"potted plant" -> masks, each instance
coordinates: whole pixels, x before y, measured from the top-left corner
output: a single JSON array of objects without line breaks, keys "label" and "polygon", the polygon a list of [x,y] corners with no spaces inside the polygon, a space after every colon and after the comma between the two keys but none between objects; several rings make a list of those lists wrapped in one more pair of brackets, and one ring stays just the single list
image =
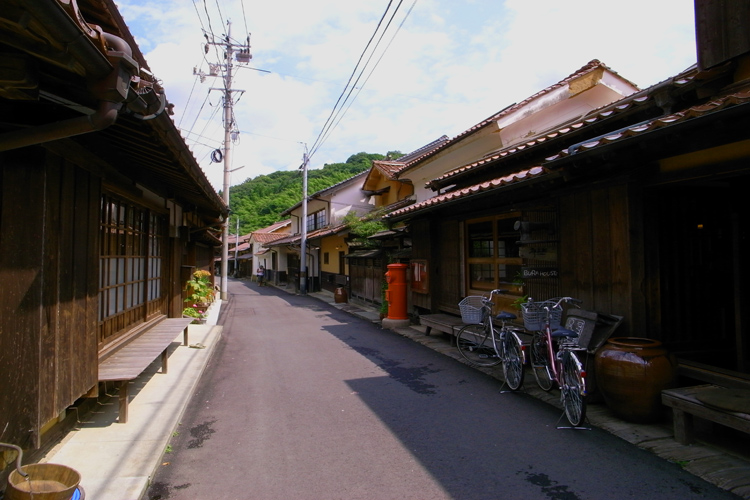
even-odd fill
[{"label": "potted plant", "polygon": [[380,317],[381,320],[387,316],[388,312],[388,302],[386,298],[386,292],[388,288],[388,283],[384,279],[381,284],[381,294]]},{"label": "potted plant", "polygon": [[503,282],[499,283],[499,289],[507,290],[505,294],[516,295],[523,295],[524,289],[524,283],[522,273],[518,271],[511,282]]},{"label": "potted plant", "polygon": [[513,302],[513,306],[516,310],[521,311],[522,309],[522,304],[528,302],[528,295],[524,295],[519,297]]},{"label": "potted plant", "polygon": [[182,313],[184,317],[189,317],[194,318],[193,324],[204,324],[206,321],[206,315],[205,311],[199,308],[200,307],[194,304],[192,307],[188,307],[184,308]]},{"label": "potted plant", "polygon": [[201,306],[202,307],[208,307],[213,301],[215,296],[212,284],[209,279],[211,275],[210,272],[203,270],[199,270],[194,272],[191,279],[187,281],[186,286],[187,297],[184,301],[187,303],[193,303]]}]

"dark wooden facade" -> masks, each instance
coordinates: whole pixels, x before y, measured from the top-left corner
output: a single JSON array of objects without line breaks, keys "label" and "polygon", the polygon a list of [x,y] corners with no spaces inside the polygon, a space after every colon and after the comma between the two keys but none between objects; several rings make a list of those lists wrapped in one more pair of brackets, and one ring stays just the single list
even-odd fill
[{"label": "dark wooden facade", "polygon": [[382,253],[376,252],[380,255],[373,257],[356,257],[349,256],[349,293],[352,298],[367,303],[380,305],[382,301],[382,288],[384,280],[384,274],[386,270]]},{"label": "dark wooden facade", "polygon": [[[391,214],[391,221],[411,225],[414,258],[429,259],[431,278],[429,294],[413,294],[412,301],[422,312],[457,312],[457,303],[463,296],[486,292],[471,275],[471,226],[472,222],[510,217],[545,228],[526,241],[520,232],[509,241],[519,245],[512,250],[525,274],[523,293],[538,299],[566,295],[582,299],[585,308],[625,318],[616,335],[661,339],[684,363],[698,363],[716,369],[750,374],[750,333],[748,329],[748,263],[749,210],[743,200],[750,181],[750,88],[745,84],[747,61],[743,58],[710,75],[693,70],[594,113],[581,126],[550,134],[545,141],[531,142],[522,154],[501,155],[475,169],[462,168],[461,175],[443,181],[452,194]],[[501,306],[510,307],[513,297],[509,295]]]},{"label": "dark wooden facade", "polygon": [[[13,79],[0,75],[0,158],[0,269],[3,285],[0,289],[0,439],[33,451],[45,445],[50,430],[65,416],[66,409],[96,392],[99,362],[157,318],[181,316],[184,282],[195,269],[213,269],[213,256],[221,221],[227,214],[226,206],[208,182],[160,102],[161,89],[134,90],[135,74],[147,78],[146,64],[111,1],[78,2],[6,2],[0,17],[0,64],[28,77]],[[107,110],[111,120],[93,125],[80,110],[90,110],[95,121],[100,111]],[[65,37],[79,35],[80,39],[75,50],[66,45]],[[79,23],[81,17],[101,29],[91,30]],[[149,103],[139,97],[149,95],[154,99]],[[34,41],[50,40],[45,47]],[[71,17],[71,7],[79,14]]]},{"label": "dark wooden facade", "polygon": [[0,369],[3,375],[0,390],[0,406],[5,429],[3,441],[15,442],[27,448],[39,446],[41,427],[97,384],[97,372],[98,218],[100,181],[61,158],[38,150],[7,153],[2,157],[0,192],[0,259],[4,285],[0,289]]}]

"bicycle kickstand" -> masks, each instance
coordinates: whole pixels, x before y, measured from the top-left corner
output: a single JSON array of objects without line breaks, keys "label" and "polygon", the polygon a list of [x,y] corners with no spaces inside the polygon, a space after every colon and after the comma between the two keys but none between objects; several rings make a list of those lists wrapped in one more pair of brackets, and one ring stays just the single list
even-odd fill
[{"label": "bicycle kickstand", "polygon": [[[565,413],[563,410],[563,412],[558,419],[556,429],[561,430],[586,430],[591,431],[593,427],[589,426],[563,426],[559,425],[560,421],[565,417]],[[588,418],[586,415],[585,419],[588,423]]]},{"label": "bicycle kickstand", "polygon": [[[522,389],[524,388],[520,388],[517,390],[513,390],[509,388],[506,381],[503,381],[503,383],[500,389],[499,393],[501,394],[505,394],[509,393],[514,394],[524,394],[526,391]],[[504,390],[502,389],[506,387],[508,387],[508,389]]]}]

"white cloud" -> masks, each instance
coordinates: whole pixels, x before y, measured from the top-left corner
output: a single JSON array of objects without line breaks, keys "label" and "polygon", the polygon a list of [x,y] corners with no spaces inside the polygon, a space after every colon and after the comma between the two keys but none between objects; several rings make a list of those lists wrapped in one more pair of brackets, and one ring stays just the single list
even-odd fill
[{"label": "white cloud", "polygon": [[[692,1],[684,0],[633,0],[613,8],[613,4],[596,0],[527,0],[483,1],[419,0],[368,82],[366,73],[357,85],[364,88],[313,158],[311,168],[342,161],[360,151],[384,153],[396,149],[409,153],[444,134],[454,136],[508,105],[521,100],[566,77],[595,57],[643,88],[674,75],[695,62]],[[210,29],[205,7],[209,10],[210,26],[216,36],[224,35],[228,18],[232,20],[232,38],[241,43],[249,29],[254,59],[247,66],[267,70],[271,74],[238,67],[232,87],[245,91],[234,108],[240,139],[232,151],[233,167],[246,166],[232,175],[232,183],[281,169],[297,168],[301,164],[304,143],[312,147],[388,2],[325,0],[314,2],[251,2],[237,0],[220,2],[221,16],[209,2],[123,0],[118,4],[156,76],[163,80],[170,101],[176,105],[175,121],[190,132],[188,143],[216,189],[223,183],[223,165],[209,164],[209,151],[222,146],[221,92],[208,90],[224,86],[220,78],[196,84],[194,65],[208,71],[208,62],[219,63],[215,46],[204,56],[202,29]],[[382,43],[381,52],[412,3],[406,1]],[[372,57],[372,65],[380,58],[380,51]]]}]

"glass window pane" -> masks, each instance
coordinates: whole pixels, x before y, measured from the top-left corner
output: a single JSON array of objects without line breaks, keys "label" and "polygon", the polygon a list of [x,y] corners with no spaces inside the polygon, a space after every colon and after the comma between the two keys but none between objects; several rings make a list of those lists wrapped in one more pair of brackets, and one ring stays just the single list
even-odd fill
[{"label": "glass window pane", "polygon": [[492,222],[487,220],[486,222],[474,223],[468,225],[469,255],[470,258],[486,257],[494,257],[494,244]]},{"label": "glass window pane", "polygon": [[143,303],[143,282],[138,282],[136,285],[136,297],[135,304],[139,305]]},{"label": "glass window pane", "polygon": [[469,264],[470,282],[470,287],[476,289],[490,290],[494,288],[495,281],[492,264]]},{"label": "glass window pane", "polygon": [[518,265],[514,265],[498,264],[498,271],[499,281],[509,283],[513,283],[516,279],[520,278],[522,266]]},{"label": "glass window pane", "polygon": [[116,263],[116,259],[108,259],[109,261],[109,276],[108,285],[110,286],[117,283],[117,278],[116,274],[117,270]]}]

